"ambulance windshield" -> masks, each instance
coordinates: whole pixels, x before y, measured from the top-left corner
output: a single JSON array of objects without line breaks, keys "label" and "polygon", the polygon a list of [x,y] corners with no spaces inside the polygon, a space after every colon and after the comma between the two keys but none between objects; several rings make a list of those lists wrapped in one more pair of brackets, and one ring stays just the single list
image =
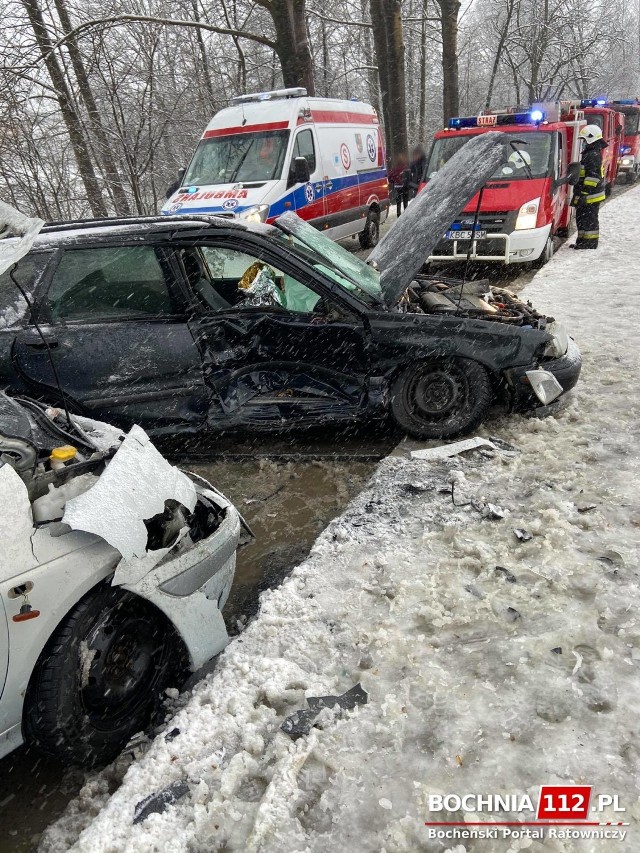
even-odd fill
[{"label": "ambulance windshield", "polygon": [[286,130],[218,135],[202,139],[198,146],[182,182],[186,186],[218,185],[240,182],[245,183],[264,182],[282,177],[284,160],[290,131]]},{"label": "ambulance windshield", "polygon": [[[546,177],[551,174],[552,162],[552,134],[547,132],[523,132],[519,134],[505,133],[508,143],[513,141],[521,155],[514,151],[512,147],[508,144],[504,163],[496,171],[490,179],[515,180]],[[426,179],[430,178],[456,153],[474,136],[469,134],[452,136],[436,139],[431,151],[426,171]]]}]

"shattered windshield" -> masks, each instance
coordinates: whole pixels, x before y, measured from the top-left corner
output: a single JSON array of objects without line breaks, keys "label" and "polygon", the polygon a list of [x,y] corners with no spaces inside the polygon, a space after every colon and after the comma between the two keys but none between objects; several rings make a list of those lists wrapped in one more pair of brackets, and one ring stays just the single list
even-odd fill
[{"label": "shattered windshield", "polygon": [[183,185],[214,185],[241,182],[254,182],[278,179],[282,176],[283,166],[290,131],[270,131],[268,132],[224,135],[201,140],[183,180]]},{"label": "shattered windshield", "polygon": [[[507,162],[499,167],[490,178],[497,179],[519,180],[530,178],[529,171],[534,179],[549,176],[552,163],[552,134],[545,132],[528,132],[520,134],[505,134],[507,145]],[[474,135],[470,134],[461,136],[452,136],[435,140],[429,159],[426,174],[427,178],[433,177]],[[515,144],[516,150],[511,149],[511,141]]]},{"label": "shattered windshield", "polygon": [[367,297],[372,297],[377,301],[383,301],[379,272],[335,242],[322,235],[319,231],[301,219],[295,213],[285,213],[275,221],[275,225],[287,236],[286,240],[291,244],[292,237],[296,246],[310,262],[342,287],[350,290],[354,289],[365,296],[365,301],[372,302]]}]

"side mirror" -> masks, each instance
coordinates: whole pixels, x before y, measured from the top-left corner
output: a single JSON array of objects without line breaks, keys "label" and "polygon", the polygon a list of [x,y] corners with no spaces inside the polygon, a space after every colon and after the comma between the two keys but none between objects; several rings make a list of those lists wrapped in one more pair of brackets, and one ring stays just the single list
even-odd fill
[{"label": "side mirror", "polygon": [[305,157],[296,157],[294,161],[292,170],[293,174],[294,183],[307,183],[310,179],[310,171],[308,162]]},{"label": "side mirror", "polygon": [[176,179],[167,189],[165,196],[167,200],[181,187],[184,176],[186,172],[186,168],[183,167],[178,170]]},{"label": "side mirror", "polygon": [[567,171],[566,182],[571,186],[575,186],[579,182],[580,176],[581,166],[580,162],[574,162],[569,164]]}]

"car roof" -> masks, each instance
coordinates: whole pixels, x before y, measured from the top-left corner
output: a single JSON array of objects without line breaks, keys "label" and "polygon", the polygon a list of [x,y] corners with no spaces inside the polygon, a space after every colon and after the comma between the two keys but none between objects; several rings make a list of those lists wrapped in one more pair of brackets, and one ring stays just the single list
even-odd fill
[{"label": "car roof", "polygon": [[139,236],[145,237],[166,238],[179,236],[182,232],[192,234],[195,228],[200,234],[210,231],[212,235],[219,230],[237,230],[266,235],[272,234],[276,231],[273,227],[258,223],[245,223],[233,218],[205,215],[190,215],[184,214],[173,216],[152,216],[55,221],[46,223],[34,241],[32,251],[56,247],[66,243],[80,244],[93,242],[97,240],[108,241],[112,238],[129,238]]}]

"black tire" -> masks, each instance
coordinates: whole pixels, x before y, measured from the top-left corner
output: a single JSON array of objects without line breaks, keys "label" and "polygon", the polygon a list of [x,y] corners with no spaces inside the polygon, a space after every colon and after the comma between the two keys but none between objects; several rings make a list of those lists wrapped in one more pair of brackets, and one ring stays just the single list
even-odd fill
[{"label": "black tire", "polygon": [[43,651],[31,677],[25,702],[24,725],[26,739],[44,751],[68,762],[90,766],[107,763],[118,755],[132,735],[145,728],[159,709],[165,688],[180,684],[185,674],[185,659],[183,645],[166,619],[148,603],[127,592],[103,584],[91,591],[79,601],[61,623]]},{"label": "black tire", "polygon": [[375,247],[379,241],[380,221],[379,215],[374,211],[370,211],[367,217],[363,231],[359,235],[360,246],[364,249],[370,249]]},{"label": "black tire", "polygon": [[628,185],[634,184],[637,178],[637,174],[635,169],[632,170],[626,173],[626,181]]},{"label": "black tire", "polygon": [[484,420],[490,408],[493,397],[490,376],[486,369],[476,362],[464,359],[439,359],[423,363],[409,368],[399,375],[391,386],[390,397],[392,414],[399,426],[411,436],[422,439],[445,439],[470,432]]},{"label": "black tire", "polygon": [[552,235],[550,235],[540,256],[536,261],[532,262],[532,266],[537,269],[541,268],[549,262],[553,256],[555,248]]}]

